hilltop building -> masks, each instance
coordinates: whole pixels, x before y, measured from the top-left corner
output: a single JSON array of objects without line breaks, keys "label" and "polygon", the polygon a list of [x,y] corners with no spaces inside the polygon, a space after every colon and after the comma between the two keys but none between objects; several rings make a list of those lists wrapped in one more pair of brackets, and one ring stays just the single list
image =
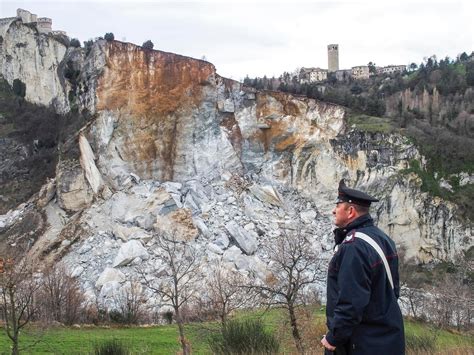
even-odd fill
[{"label": "hilltop building", "polygon": [[330,44],[327,46],[328,52],[328,71],[330,72],[334,72],[338,70],[339,70],[339,61],[338,44]]},{"label": "hilltop building", "polygon": [[401,73],[405,71],[406,70],[406,66],[404,65],[387,65],[389,66],[375,68],[377,69],[376,70],[377,74],[388,74]]},{"label": "hilltop building", "polygon": [[319,82],[323,81],[328,79],[327,78],[328,70],[319,68],[301,68],[299,75],[299,80],[301,84],[306,83],[310,83]]},{"label": "hilltop building", "polygon": [[343,69],[341,70],[337,70],[335,73],[336,80],[341,81],[348,81],[352,76],[352,70],[350,69]]},{"label": "hilltop building", "polygon": [[3,35],[8,29],[11,23],[15,21],[20,20],[26,24],[32,23],[36,24],[38,32],[47,34],[50,33],[54,34],[67,35],[65,31],[52,31],[52,18],[42,17],[38,18],[37,14],[33,14],[26,10],[18,8],[17,11],[17,16],[15,17],[4,18],[0,19],[0,35]]},{"label": "hilltop building", "polygon": [[356,66],[351,68],[351,75],[353,79],[368,79],[370,76],[370,71],[368,66]]}]

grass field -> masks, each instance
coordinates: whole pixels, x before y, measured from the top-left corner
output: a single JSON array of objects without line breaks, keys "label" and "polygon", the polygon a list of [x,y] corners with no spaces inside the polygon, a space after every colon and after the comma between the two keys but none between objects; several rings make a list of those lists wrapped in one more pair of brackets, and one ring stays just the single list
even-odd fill
[{"label": "grass field", "polygon": [[[175,354],[179,352],[178,331],[176,325],[165,325],[149,327],[95,327],[85,328],[60,327],[50,328],[37,338],[31,334],[31,329],[23,334],[20,341],[21,347],[31,345],[39,339],[39,342],[21,353],[26,354],[90,354],[94,348],[94,344],[109,339],[118,339],[127,345],[131,350],[133,354]],[[453,355],[474,354],[474,336],[470,334],[435,330],[428,325],[407,320],[405,324],[406,334],[411,337],[415,336],[434,341],[435,345],[428,352],[422,348],[409,351],[408,354],[449,354]],[[238,318],[253,317],[262,317],[268,329],[274,331],[281,340],[282,353],[289,354],[294,352],[292,341],[284,316],[279,310],[265,313],[251,313],[239,314]],[[210,333],[218,329],[218,324],[212,322],[188,324],[186,328],[187,337],[192,347],[193,354],[210,354],[207,339]],[[322,353],[317,346],[321,333],[324,333],[324,316],[321,310],[317,310],[312,321],[307,321],[303,326],[305,335],[314,339],[308,347],[313,348],[316,355]],[[0,354],[9,354],[9,342],[4,332],[0,334]]]},{"label": "grass field", "polygon": [[376,117],[362,114],[357,114],[353,113],[349,115],[347,122],[349,126],[354,126],[363,131],[374,133],[392,133],[395,129],[393,123],[389,118]]}]

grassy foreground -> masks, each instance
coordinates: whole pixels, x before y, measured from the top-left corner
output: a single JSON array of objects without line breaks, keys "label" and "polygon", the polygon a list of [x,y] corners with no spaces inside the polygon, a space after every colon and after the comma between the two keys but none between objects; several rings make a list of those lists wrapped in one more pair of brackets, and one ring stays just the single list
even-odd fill
[{"label": "grassy foreground", "polygon": [[[97,327],[83,328],[62,327],[50,328],[38,337],[34,336],[31,329],[23,334],[20,343],[22,348],[28,345],[33,345],[21,353],[26,354],[91,354],[95,343],[110,339],[118,339],[127,345],[133,354],[175,354],[179,352],[178,331],[176,325],[164,325],[149,327],[123,327],[119,328]],[[407,338],[421,340],[422,347],[415,351],[411,350],[407,354],[448,354],[457,355],[474,353],[474,335],[465,333],[457,333],[440,330],[435,330],[428,325],[407,320],[405,322]],[[268,329],[274,331],[281,340],[282,353],[290,354],[295,352],[289,330],[282,312],[276,310],[262,314],[254,312],[240,315],[237,317],[261,317]],[[207,340],[210,333],[218,329],[218,324],[212,322],[188,324],[186,330],[188,339],[192,346],[193,354],[209,354],[210,350],[207,344]],[[317,311],[311,321],[306,320],[303,325],[305,336],[314,340],[308,343],[308,348],[314,349],[315,355],[323,352],[317,347],[321,335],[325,332],[323,311]],[[0,335],[0,354],[9,354],[10,343],[3,331]],[[423,350],[423,344],[426,340],[436,343],[428,350]],[[39,343],[33,343],[39,339]]]}]

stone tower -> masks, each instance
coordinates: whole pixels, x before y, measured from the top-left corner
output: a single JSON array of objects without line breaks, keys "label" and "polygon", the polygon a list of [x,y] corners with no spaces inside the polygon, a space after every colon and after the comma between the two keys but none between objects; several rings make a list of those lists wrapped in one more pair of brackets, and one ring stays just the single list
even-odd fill
[{"label": "stone tower", "polygon": [[328,50],[328,72],[334,72],[338,70],[339,70],[339,63],[338,48],[338,44],[330,44],[327,46]]}]

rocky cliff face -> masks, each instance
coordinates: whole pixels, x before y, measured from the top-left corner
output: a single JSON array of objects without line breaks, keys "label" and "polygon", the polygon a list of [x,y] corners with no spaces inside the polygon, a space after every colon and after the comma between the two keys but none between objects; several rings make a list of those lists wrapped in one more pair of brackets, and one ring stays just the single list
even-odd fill
[{"label": "rocky cliff face", "polygon": [[[22,78],[28,87],[38,87],[37,102],[47,105],[63,102],[55,107],[61,112],[68,109],[64,95],[69,82],[59,87],[54,86],[65,81],[58,77],[57,67],[65,64],[80,72],[74,83],[73,101],[79,110],[87,109],[94,117],[70,142],[78,148],[79,156],[63,156],[58,165],[56,178],[25,206],[0,217],[0,230],[11,240],[20,233],[14,228],[39,200],[42,207],[42,232],[31,252],[51,261],[63,259],[90,295],[99,295],[106,302],[126,279],[132,279],[137,265],[150,274],[156,267],[158,251],[156,240],[163,231],[177,229],[183,238],[199,247],[206,262],[220,260],[252,277],[266,278],[268,257],[259,246],[273,242],[285,231],[299,231],[312,239],[315,248],[325,260],[331,256],[332,238],[331,211],[338,181],[343,177],[353,186],[369,191],[382,199],[373,212],[379,226],[389,232],[400,246],[407,248],[407,256],[423,261],[434,258],[455,260],[456,255],[473,245],[472,223],[456,218],[456,206],[421,193],[417,177],[403,173],[411,159],[423,160],[414,146],[402,136],[362,133],[345,126],[343,107],[277,92],[257,92],[237,82],[220,77],[211,63],[174,54],[147,50],[129,43],[97,41],[87,57],[74,51],[69,53],[51,38],[40,37],[30,29],[14,24],[4,42],[2,71],[9,79]],[[46,43],[57,51],[49,59],[56,64],[50,67],[34,66],[13,49],[21,39],[35,54]],[[50,78],[52,85],[45,85],[45,78]],[[26,99],[34,100],[31,91]]]},{"label": "rocky cliff face", "polygon": [[19,20],[0,26],[0,35],[2,39],[0,46],[0,74],[12,85],[16,78],[26,85],[26,93],[25,98],[30,102],[54,107],[58,112],[63,113],[69,111],[69,105],[67,97],[67,85],[60,69],[67,51],[67,47],[51,35],[40,34],[34,25],[25,25]]}]

